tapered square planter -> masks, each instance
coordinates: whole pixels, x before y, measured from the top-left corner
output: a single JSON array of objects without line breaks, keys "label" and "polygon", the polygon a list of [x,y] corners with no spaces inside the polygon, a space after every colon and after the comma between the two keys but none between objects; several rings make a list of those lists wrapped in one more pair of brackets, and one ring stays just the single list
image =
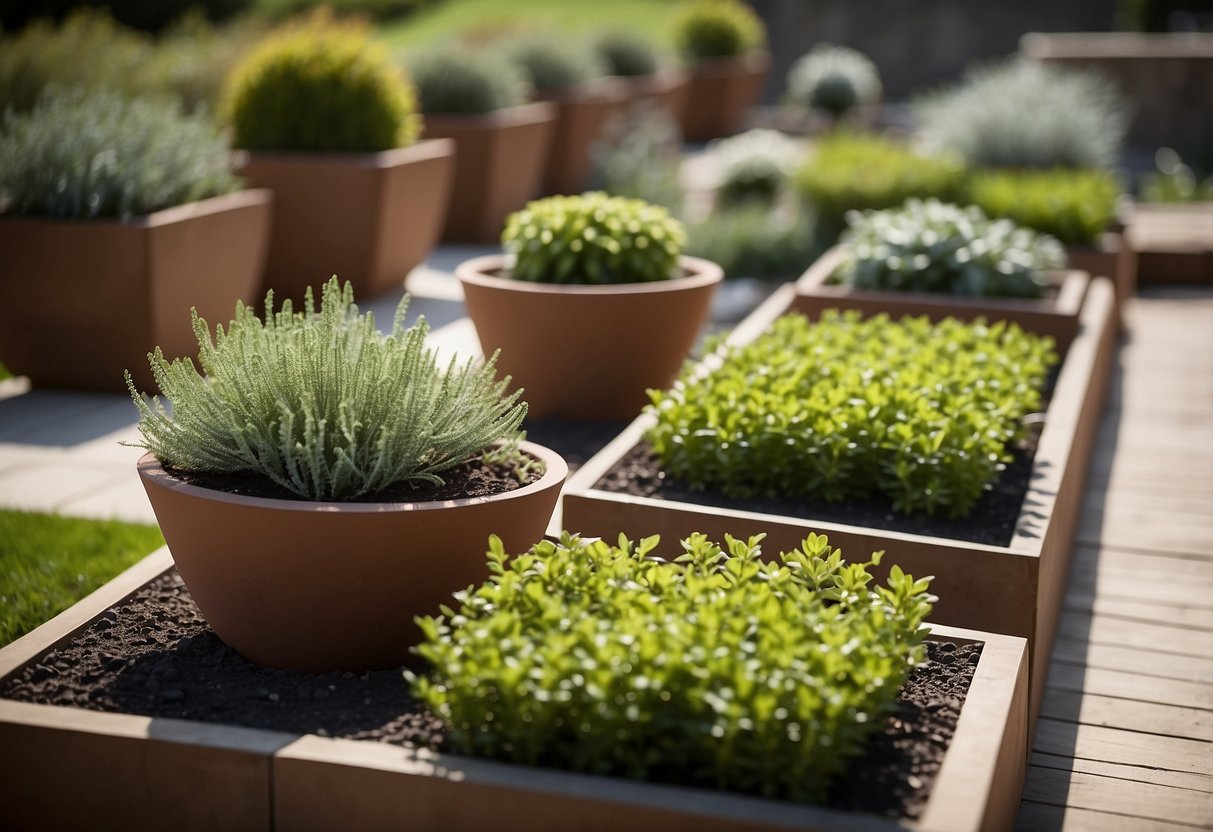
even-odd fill
[{"label": "tapered square planter", "polygon": [[1010,320],[1029,331],[1054,337],[1061,351],[1067,347],[1078,331],[1080,313],[1090,280],[1087,272],[1074,269],[1051,273],[1049,290],[1044,298],[1032,299],[956,297],[933,293],[863,290],[829,283],[832,275],[848,254],[843,247],[837,246],[825,253],[796,282],[795,310],[815,320],[826,308],[855,309],[867,315],[885,312],[894,317],[909,315],[926,315],[935,321],[949,316],[968,321],[982,316],[989,320]]},{"label": "tapered square planter", "polygon": [[646,104],[662,109],[680,125],[686,108],[690,85],[690,74],[685,70],[670,68],[664,68],[650,75],[631,77],[623,79],[630,89],[633,101],[637,104]]},{"label": "tapered square planter", "polygon": [[593,146],[603,135],[611,121],[625,112],[631,97],[629,86],[615,78],[604,78],[565,91],[545,93],[541,91],[537,96],[538,100],[551,102],[557,109],[556,122],[546,164],[542,188],[544,194],[574,194],[582,192],[587,184],[593,168]]},{"label": "tapered square planter", "polygon": [[197,345],[188,323],[192,306],[209,322],[228,321],[237,300],[255,300],[268,245],[272,197],[267,190],[249,190],[179,206],[129,220],[68,220],[0,215],[0,358],[14,374],[27,374],[35,386],[124,391],[123,371],[129,369],[141,389],[155,389],[146,355],[159,344],[169,358],[196,353]]},{"label": "tapered square planter", "polygon": [[765,52],[755,52],[742,57],[699,60],[689,68],[690,78],[681,125],[685,139],[694,142],[702,142],[736,133],[743,128],[749,111],[760,99],[771,64],[771,56]]},{"label": "tapered square planter", "polygon": [[[154,718],[0,699],[0,748],[7,765],[0,782],[0,824],[7,829],[87,828],[97,830],[185,829],[304,830],[359,829],[532,830],[536,829],[857,830],[921,829],[942,832],[1010,829],[1018,807],[1026,762],[1027,679],[1025,642],[1021,639],[933,626],[931,639],[983,645],[954,733],[918,821],[909,822],[706,790],[654,784],[485,761],[391,744],[242,728],[186,720]],[[60,645],[86,639],[94,621],[121,615],[120,604],[173,567],[163,548],[41,628],[0,650],[0,684]]]},{"label": "tapered square planter", "polygon": [[443,240],[488,243],[498,243],[507,214],[521,208],[540,191],[556,119],[556,106],[546,102],[537,102],[482,115],[426,115],[423,136],[452,140],[456,149],[455,174],[448,211],[442,235]]},{"label": "tapered square planter", "polygon": [[255,186],[272,189],[276,196],[270,247],[261,293],[273,288],[277,299],[301,299],[308,285],[316,291],[333,275],[353,283],[356,297],[366,299],[402,287],[406,275],[423,261],[439,238],[445,218],[454,168],[454,143],[443,138],[378,153],[354,154],[291,154],[247,153],[237,171]]},{"label": "tapered square planter", "polygon": [[[1080,314],[1077,332],[1066,350],[1032,464],[1028,487],[1009,545],[1001,546],[824,521],[810,517],[769,514],[678,500],[666,500],[607,491],[599,481],[639,443],[654,418],[645,413],[570,478],[563,499],[563,528],[589,535],[661,535],[664,541],[676,541],[697,530],[716,540],[728,532],[738,538],[766,532],[764,546],[769,553],[796,547],[811,532],[825,533],[832,544],[855,557],[886,549],[885,567],[894,562],[914,575],[935,575],[931,591],[940,597],[932,617],[938,623],[1024,637],[1030,645],[1033,722],[1038,711],[1068,568],[1070,550],[1100,412],[1106,393],[1115,344],[1114,293],[1108,280],[1092,280]],[[762,334],[777,317],[799,307],[795,287],[783,286],[730,335],[730,344],[745,344]]]}]

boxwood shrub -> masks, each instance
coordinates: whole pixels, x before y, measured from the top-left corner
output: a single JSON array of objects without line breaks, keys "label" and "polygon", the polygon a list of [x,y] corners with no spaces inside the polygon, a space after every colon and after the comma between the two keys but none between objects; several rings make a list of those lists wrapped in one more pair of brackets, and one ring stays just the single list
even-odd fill
[{"label": "boxwood shrub", "polygon": [[766,39],[765,27],[762,21],[747,4],[738,0],[688,0],[679,7],[673,25],[674,39],[677,51],[686,61],[693,63],[699,60],[738,57],[764,46]]},{"label": "boxwood shrub", "polygon": [[457,608],[418,621],[426,637],[415,651],[433,666],[429,676],[406,673],[415,694],[445,719],[449,744],[459,753],[568,770],[735,790],[801,801],[818,801],[882,723],[910,669],[922,659],[923,622],[935,599],[927,594],[929,578],[916,580],[893,565],[887,586],[874,585],[870,571],[882,552],[863,563],[846,564],[824,536],[810,535],[801,548],[766,562],[759,560],[761,536],[717,544],[696,533],[682,541],[682,554],[672,563],[650,557],[659,540],[587,541],[565,533],[558,544],[548,540],[510,559],[497,538],[490,541],[488,582],[456,594]]},{"label": "boxwood shrub", "polygon": [[1046,171],[1021,170],[975,172],[969,183],[969,199],[989,216],[1009,219],[1019,224],[1051,235],[1068,244],[1088,245],[1094,243],[1115,219],[1117,200],[1122,190],[1115,176],[1103,170],[1072,170],[1057,169]]},{"label": "boxwood shrub", "polygon": [[857,313],[828,310],[816,324],[797,314],[778,319],[769,331],[746,346],[721,347],[719,367],[707,374],[690,365],[670,391],[650,391],[656,424],[645,434],[666,473],[697,489],[711,488],[732,497],[781,496],[837,500],[885,496],[900,513],[966,515],[1010,460],[1009,447],[1021,434],[1021,418],[1041,407],[1041,388],[1056,357],[1051,339],[1026,333],[1014,324],[963,323],[951,318],[934,325],[926,317],[891,320],[885,314],[862,320]]}]

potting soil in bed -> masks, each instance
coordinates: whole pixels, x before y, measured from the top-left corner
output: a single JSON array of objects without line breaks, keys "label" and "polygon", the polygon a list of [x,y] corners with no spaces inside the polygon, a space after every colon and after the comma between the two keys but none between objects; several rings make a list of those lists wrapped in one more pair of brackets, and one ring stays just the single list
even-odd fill
[{"label": "potting soil in bed", "polygon": [[[410,697],[399,670],[317,675],[264,668],[244,659],[220,641],[202,619],[175,570],[168,571],[118,607],[112,608],[79,636],[0,682],[0,697],[27,702],[357,739],[416,745],[440,751],[444,743],[442,722]],[[911,818],[919,814],[949,744],[980,653],[980,646],[927,643],[929,660],[911,673],[894,712],[847,777],[842,778],[828,800],[831,807]]]}]

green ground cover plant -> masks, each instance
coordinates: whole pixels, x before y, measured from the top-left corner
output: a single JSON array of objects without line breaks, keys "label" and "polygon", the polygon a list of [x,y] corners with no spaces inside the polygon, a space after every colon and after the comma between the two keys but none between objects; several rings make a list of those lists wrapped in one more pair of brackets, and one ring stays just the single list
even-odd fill
[{"label": "green ground cover plant", "polygon": [[73,604],[163,544],[163,539],[157,527],[113,521],[99,521],[0,509],[0,646],[15,640]]},{"label": "green ground cover plant", "polygon": [[838,499],[884,497],[900,512],[965,516],[1003,470],[1013,443],[1022,436],[1021,418],[1041,408],[1041,388],[1056,357],[1051,339],[1023,332],[1014,324],[963,323],[951,318],[933,326],[926,317],[893,321],[883,314],[863,321],[857,313],[828,310],[818,323],[794,314],[778,319],[769,331],[745,346],[720,347],[711,373],[690,364],[671,390],[650,392],[656,423],[645,434],[666,473],[697,489],[713,489],[732,497],[775,496]]},{"label": "green ground cover plant", "polygon": [[902,208],[848,214],[849,227],[842,239],[848,255],[833,276],[837,282],[860,289],[931,292],[959,296],[1040,298],[1048,284],[1047,271],[1065,266],[1065,250],[1056,239],[1015,224],[1010,219],[991,220],[976,206],[962,207],[933,200],[909,200]]},{"label": "green ground cover plant", "polygon": [[1055,237],[1067,244],[1092,245],[1115,219],[1117,201],[1121,192],[1120,184],[1112,174],[1101,170],[1057,170],[1045,171],[1024,170],[1008,171],[977,171],[972,174],[968,185],[970,201],[991,217],[1009,219],[1018,224]]},{"label": "green ground cover plant", "polygon": [[883,553],[863,563],[846,563],[824,536],[810,535],[800,549],[760,561],[760,537],[715,543],[696,533],[682,541],[682,552],[672,563],[650,557],[660,540],[589,541],[564,533],[559,543],[547,541],[509,559],[497,537],[490,541],[488,582],[456,594],[457,606],[418,621],[426,637],[415,651],[433,667],[427,675],[406,674],[415,694],[444,719],[451,748],[459,753],[568,770],[734,790],[800,801],[818,801],[882,723],[910,669],[922,660],[923,620],[933,607],[928,578],[916,580],[893,565],[887,586],[876,585],[869,571]]},{"label": "green ground cover plant", "polygon": [[691,0],[679,6],[673,23],[674,39],[677,51],[686,61],[693,63],[699,60],[738,57],[764,46],[766,37],[764,24],[749,6],[739,0]]},{"label": "green ground cover plant", "polygon": [[397,483],[442,483],[441,472],[488,452],[503,459],[517,458],[518,428],[527,411],[517,392],[507,395],[509,378],[495,379],[495,355],[483,364],[450,362],[444,369],[424,340],[430,328],[423,318],[406,330],[407,294],[399,305],[390,335],[380,334],[371,314],[360,315],[349,283],[342,287],[334,276],[325,286],[319,310],[308,287],[302,312],[295,312],[289,299],[274,313],[272,290],[265,299],[266,320],[240,302],[228,328],[216,327],[213,340],[206,321],[193,314],[201,371],[186,357],[168,362],[158,347],[149,360],[157,385],[171,405],[171,414],[158,397],[149,400],[138,394],[128,371],[127,384],[139,414],[140,444],[170,468],[217,473],[252,472],[308,500],[348,500],[375,493]]}]

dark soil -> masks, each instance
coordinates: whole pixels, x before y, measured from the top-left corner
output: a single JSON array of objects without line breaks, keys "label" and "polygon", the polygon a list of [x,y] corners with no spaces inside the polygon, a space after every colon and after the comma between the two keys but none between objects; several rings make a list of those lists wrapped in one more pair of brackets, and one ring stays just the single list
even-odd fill
[{"label": "dark soil", "polygon": [[523,426],[529,440],[549,448],[562,456],[569,466],[570,474],[581,466],[626,428],[627,422],[608,421],[604,422],[585,422],[554,419],[528,419]]},{"label": "dark soil", "polygon": [[[486,464],[477,457],[440,473],[444,485],[398,483],[383,490],[347,501],[366,503],[423,502],[487,496],[513,491],[542,477],[542,470],[531,471],[521,479],[512,466],[504,464]],[[166,467],[166,472],[191,485],[243,496],[301,501],[307,500],[261,475],[252,473],[222,474],[188,471]]]},{"label": "dark soil", "polygon": [[[399,670],[319,675],[269,669],[247,661],[223,644],[203,621],[175,570],[150,583],[121,607],[112,608],[82,634],[0,682],[0,697],[36,703],[250,727],[420,746],[441,751],[444,742],[442,723],[409,695]],[[830,795],[829,806],[911,818],[920,812],[953,733],[981,648],[928,643],[928,662],[914,670],[883,730]]]}]

